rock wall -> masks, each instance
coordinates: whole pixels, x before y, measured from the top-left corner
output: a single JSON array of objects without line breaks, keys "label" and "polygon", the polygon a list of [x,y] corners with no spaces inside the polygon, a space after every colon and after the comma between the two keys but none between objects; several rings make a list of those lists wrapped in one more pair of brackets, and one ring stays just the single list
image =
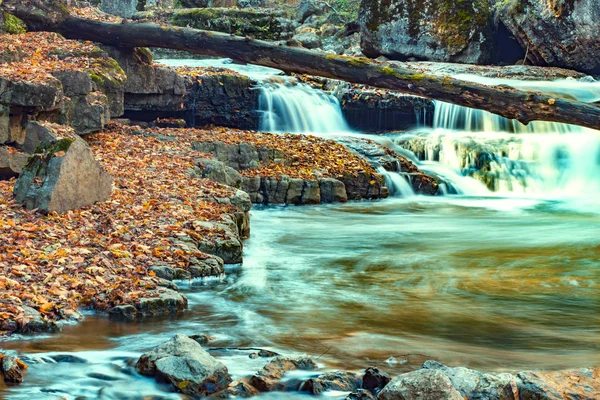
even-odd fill
[{"label": "rock wall", "polygon": [[246,77],[227,70],[216,71],[212,70],[201,71],[197,70],[179,73],[176,69],[156,66],[153,62],[151,53],[146,49],[136,49],[132,51],[106,47],[109,54],[116,60],[128,76],[124,88],[124,104],[125,116],[134,120],[151,121],[159,117],[173,117],[185,119],[189,126],[216,125],[246,129],[256,129],[259,123],[258,106],[258,91],[254,90],[255,82]]},{"label": "rock wall", "polygon": [[361,35],[361,47],[364,54],[373,58],[383,55],[392,59],[407,60],[411,59],[420,60],[445,61],[484,64],[491,62],[494,51],[494,36],[492,10],[488,0],[362,0],[359,19]]},{"label": "rock wall", "polygon": [[249,144],[231,145],[219,142],[194,142],[193,149],[213,155],[217,161],[199,160],[197,175],[239,188],[248,193],[253,204],[313,204],[339,202],[354,200],[384,198],[388,196],[388,192],[382,181],[367,174],[348,175],[335,178],[328,177],[309,179],[303,179],[291,178],[285,175],[279,176],[258,176],[250,174],[243,176],[238,171],[250,170],[259,166],[272,164],[291,165],[292,160],[286,159],[281,151],[275,149],[255,147]]},{"label": "rock wall", "polygon": [[600,42],[598,38],[597,25],[600,18],[600,5],[597,0],[496,0],[496,6],[498,18],[514,36],[524,49],[528,49],[527,58],[533,65],[547,65],[574,69],[588,73],[600,74]]}]

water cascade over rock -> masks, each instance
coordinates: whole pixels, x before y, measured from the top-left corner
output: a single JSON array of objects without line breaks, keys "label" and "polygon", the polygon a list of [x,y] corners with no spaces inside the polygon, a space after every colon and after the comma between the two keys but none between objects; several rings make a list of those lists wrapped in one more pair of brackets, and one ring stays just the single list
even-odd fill
[{"label": "water cascade over rock", "polygon": [[[436,101],[432,128],[416,130],[408,134],[398,136],[393,140],[400,146],[413,152],[421,162],[440,168],[446,167],[466,177],[472,177],[482,182],[490,190],[495,192],[558,195],[584,193],[600,193],[600,183],[597,178],[600,173],[600,132],[565,124],[542,122],[533,122],[526,126],[516,121],[506,119],[484,111],[470,109]],[[466,77],[487,84],[508,84],[512,86],[534,90],[542,89],[560,96],[567,96],[588,102],[594,102],[600,100],[600,84],[595,82],[567,80],[551,82],[535,82],[487,79]]]}]

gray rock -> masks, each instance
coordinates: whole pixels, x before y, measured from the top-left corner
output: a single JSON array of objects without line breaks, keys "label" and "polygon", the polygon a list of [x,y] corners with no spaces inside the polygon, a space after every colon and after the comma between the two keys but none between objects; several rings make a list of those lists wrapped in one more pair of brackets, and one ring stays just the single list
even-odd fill
[{"label": "gray rock", "polygon": [[392,59],[407,59],[460,62],[478,64],[486,64],[490,62],[495,52],[493,14],[489,0],[474,0],[457,2],[441,0],[425,0],[418,2],[406,0],[362,0],[359,16],[362,52],[369,57],[375,58],[382,55]]},{"label": "gray rock", "polygon": [[263,178],[261,182],[261,190],[263,197],[263,202],[266,204],[285,204],[289,185],[289,177],[285,176],[281,176],[279,179],[275,177],[271,177]]},{"label": "gray rock", "polygon": [[212,233],[212,235],[205,235],[197,244],[199,250],[219,257],[227,264],[236,264],[242,262],[242,255],[243,245],[240,239],[237,227],[234,221],[227,223],[203,221],[194,221],[193,224],[195,229],[200,232]]},{"label": "gray rock", "polygon": [[27,124],[25,132],[25,138],[23,144],[18,147],[22,150],[27,153],[33,154],[38,147],[42,144],[47,144],[55,142],[57,139],[57,135],[49,128],[35,121],[32,121]]},{"label": "gray rock", "polygon": [[235,206],[240,210],[244,212],[247,212],[251,210],[252,204],[249,194],[242,190],[237,190],[234,196],[231,200],[231,204]]},{"label": "gray rock", "polygon": [[100,9],[105,12],[111,14],[119,16],[126,18],[129,18],[136,14],[137,10],[138,0],[100,0]]},{"label": "gray rock", "polygon": [[305,180],[301,198],[301,204],[319,204],[321,201],[320,189],[319,182],[315,180]]},{"label": "gray rock", "polygon": [[266,392],[280,389],[286,386],[279,383],[285,372],[296,370],[313,370],[317,369],[317,365],[311,358],[304,356],[298,356],[292,357],[288,356],[286,357],[278,357],[270,361],[264,368],[251,378],[250,384],[262,392]]},{"label": "gray rock", "polygon": [[391,380],[390,376],[386,372],[382,371],[375,367],[368,367],[365,371],[363,378],[363,383],[362,387],[367,390],[375,394],[379,393]]},{"label": "gray rock", "polygon": [[0,177],[4,178],[8,178],[13,177],[19,175],[27,163],[29,158],[29,154],[18,152],[11,148],[4,146],[0,146]]},{"label": "gray rock", "polygon": [[85,71],[65,70],[59,71],[52,72],[52,75],[61,81],[64,94],[69,97],[89,94],[93,89],[93,82],[89,72]]},{"label": "gray rock", "polygon": [[264,197],[259,193],[261,184],[261,179],[259,176],[253,177],[248,177],[244,176],[242,179],[241,189],[248,194],[250,199],[253,204],[259,204],[263,203]]},{"label": "gray rock", "polygon": [[0,371],[2,374],[5,383],[19,384],[23,382],[23,377],[21,367],[19,366],[17,354],[13,351],[3,353],[2,363],[1,361],[0,367]]},{"label": "gray rock", "polygon": [[238,188],[241,187],[242,177],[236,170],[219,161],[208,159],[198,159],[197,162],[199,166],[196,170],[201,177],[230,186]]},{"label": "gray rock", "polygon": [[191,279],[192,275],[190,271],[180,268],[175,268],[163,265],[157,265],[149,268],[149,270],[155,272],[156,276],[163,279],[172,281],[173,280],[180,280]]},{"label": "gray rock", "polygon": [[502,374],[485,374],[475,370],[468,369],[463,367],[449,368],[435,361],[426,361],[421,368],[429,370],[436,370],[441,372],[449,378],[454,388],[460,392],[462,396],[470,400],[500,399],[505,400],[519,400],[519,393],[516,380],[514,376],[506,373]]},{"label": "gray rock", "polygon": [[107,96],[100,92],[93,92],[86,95],[72,97],[73,117],[71,125],[78,134],[84,135],[102,130],[106,124],[110,121],[110,107]]},{"label": "gray rock", "polygon": [[302,197],[304,185],[304,181],[301,179],[295,178],[290,179],[286,200],[287,204],[302,204]]},{"label": "gray rock", "polygon": [[316,15],[323,15],[327,11],[325,2],[317,0],[301,0],[301,1],[296,8],[296,20],[301,23],[303,23],[310,17]]},{"label": "gray rock", "polygon": [[183,312],[187,307],[187,299],[179,293],[169,289],[163,289],[154,293],[156,297],[141,298],[139,303],[134,304],[122,305],[114,307],[109,313],[112,318],[128,320],[134,320],[146,317],[163,315],[178,314]]},{"label": "gray rock", "polygon": [[340,181],[336,179],[332,178],[325,178],[319,179],[320,193],[320,199],[322,203],[344,202],[348,202],[345,185]]},{"label": "gray rock", "polygon": [[322,394],[323,392],[331,390],[350,392],[358,389],[361,385],[361,379],[351,372],[342,372],[339,371],[335,372],[330,372],[307,380],[301,384],[300,391],[308,392],[314,395]]},{"label": "gray rock", "polygon": [[382,390],[378,396],[378,400],[463,400],[462,395],[453,387],[449,378],[440,371],[436,370],[422,369],[415,371],[400,375],[395,378]]},{"label": "gray rock", "polygon": [[16,182],[14,192],[16,201],[25,205],[26,209],[38,209],[43,212],[56,212],[61,213],[91,205],[97,202],[107,200],[110,196],[112,189],[112,178],[96,160],[92,151],[87,143],[76,135],[72,137],[59,139],[41,149],[41,153],[33,155]]},{"label": "gray rock", "polygon": [[295,35],[292,39],[299,42],[302,46],[308,49],[312,49],[321,48],[322,44],[321,38],[316,34],[311,32],[300,33]]},{"label": "gray rock", "polygon": [[573,370],[550,372],[522,372],[516,375],[517,380],[519,400],[557,400],[566,399],[591,400],[600,398],[600,368],[588,368],[590,369]]},{"label": "gray rock", "polygon": [[527,49],[528,60],[535,65],[547,65],[573,69],[594,74],[600,73],[600,45],[595,21],[600,20],[600,8],[596,0],[559,1],[537,0],[527,0],[503,1],[495,0],[498,18],[518,41],[523,49]]},{"label": "gray rock", "polygon": [[136,364],[136,369],[142,374],[152,376],[171,383],[178,391],[190,395],[209,395],[217,392],[227,387],[232,382],[226,367],[209,354],[194,340],[179,333],[172,338],[152,350],[142,355]]}]

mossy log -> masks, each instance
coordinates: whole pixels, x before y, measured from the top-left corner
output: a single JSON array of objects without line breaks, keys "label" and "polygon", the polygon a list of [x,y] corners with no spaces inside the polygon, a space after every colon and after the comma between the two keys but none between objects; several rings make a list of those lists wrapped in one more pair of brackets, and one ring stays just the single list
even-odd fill
[{"label": "mossy log", "polygon": [[24,2],[10,1],[9,11],[23,20],[30,30],[58,32],[70,39],[89,40],[113,46],[128,47],[152,47],[167,48],[220,57],[228,57],[238,61],[276,68],[289,72],[309,74],[382,88],[488,111],[526,124],[536,120],[551,121],[577,125],[600,130],[600,107],[544,93],[520,90],[505,86],[487,86],[455,79],[419,73],[393,64],[377,62],[372,59],[330,55],[301,48],[283,46],[246,37],[241,37],[215,32],[145,23],[111,23],[89,20],[67,15],[51,18],[35,10]]}]

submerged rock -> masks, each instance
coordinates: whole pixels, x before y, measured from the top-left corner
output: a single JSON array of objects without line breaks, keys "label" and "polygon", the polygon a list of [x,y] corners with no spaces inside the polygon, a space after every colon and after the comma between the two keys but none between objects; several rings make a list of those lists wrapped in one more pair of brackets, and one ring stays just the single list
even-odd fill
[{"label": "submerged rock", "polygon": [[357,390],[349,394],[345,399],[346,400],[375,400],[375,398],[369,391],[362,389],[357,389]]},{"label": "submerged rock", "polygon": [[75,134],[49,141],[40,146],[24,168],[15,185],[14,193],[16,201],[23,204],[28,209],[37,209],[43,212],[56,212],[61,213],[91,205],[97,202],[107,200],[110,196],[112,189],[112,178],[96,160],[92,151],[87,143]]},{"label": "submerged rock", "polygon": [[172,338],[158,346],[149,352],[143,354],[136,364],[136,368],[141,374],[153,376],[157,379],[171,383],[177,391],[190,395],[209,395],[217,392],[227,387],[231,382],[231,378],[226,367],[209,354],[195,341],[185,335],[177,334]]},{"label": "submerged rock", "polygon": [[361,385],[361,378],[350,372],[345,372],[338,371],[334,372],[329,372],[314,378],[309,379],[302,383],[299,390],[302,391],[317,395],[329,390],[342,391],[346,392],[358,389]]},{"label": "submerged rock", "polygon": [[9,352],[1,354],[0,361],[0,371],[2,374],[5,383],[14,384],[18,384],[22,383],[23,379],[21,364],[15,352]]}]

